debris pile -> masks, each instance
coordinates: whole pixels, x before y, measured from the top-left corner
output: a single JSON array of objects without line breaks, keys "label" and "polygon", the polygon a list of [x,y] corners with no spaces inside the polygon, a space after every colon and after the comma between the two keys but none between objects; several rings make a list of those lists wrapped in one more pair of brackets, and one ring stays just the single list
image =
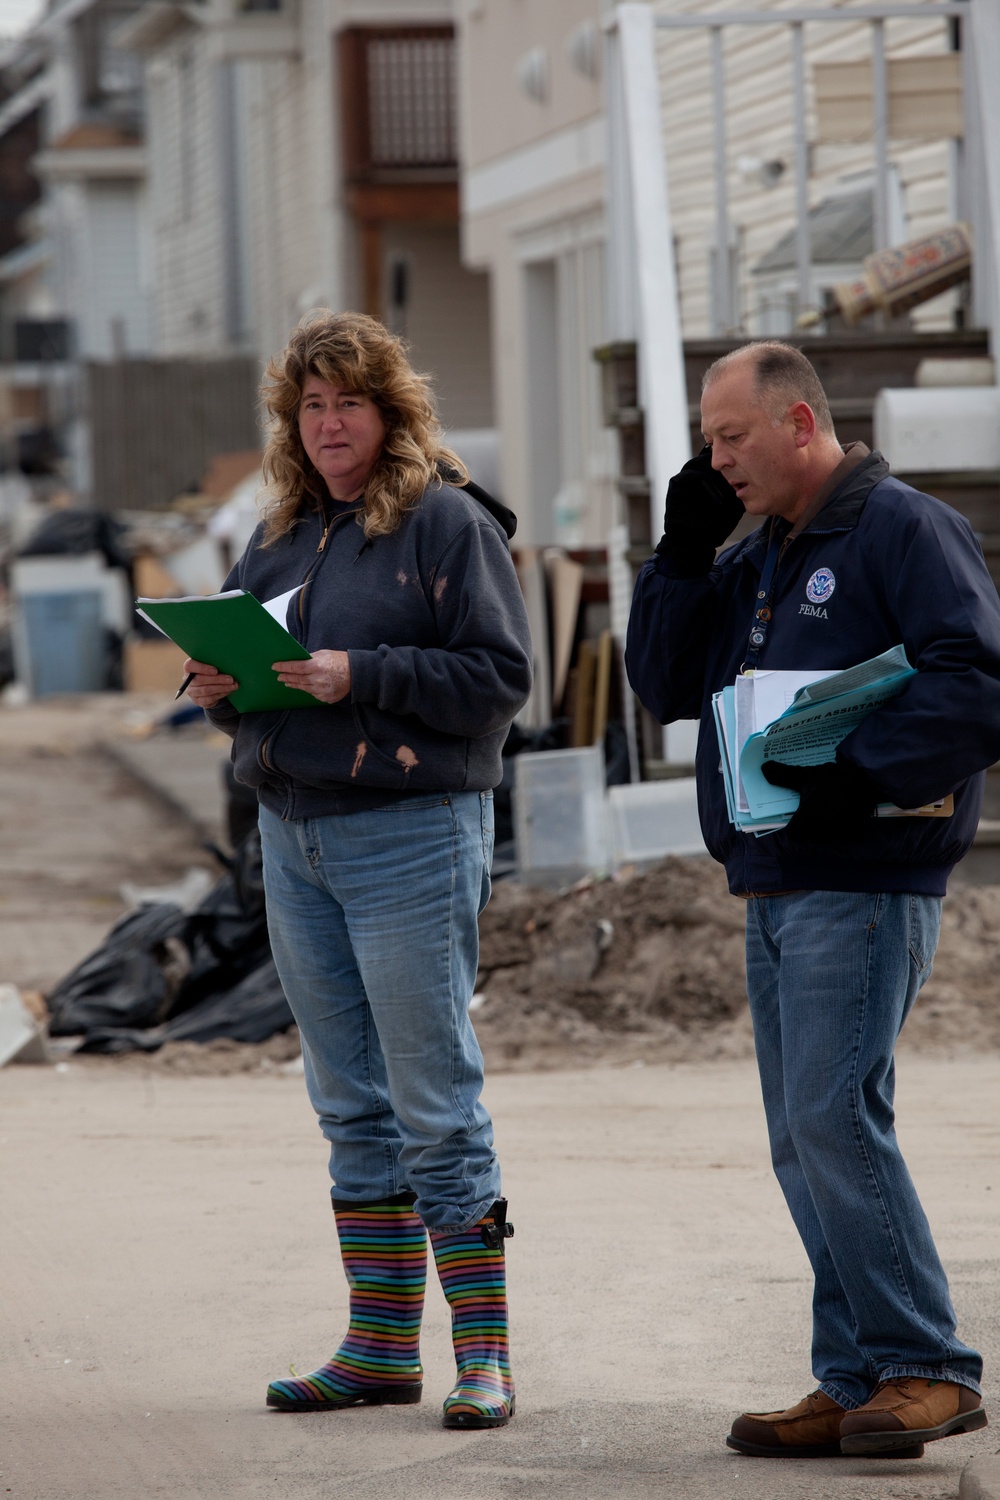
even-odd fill
[{"label": "debris pile", "polygon": [[[489,1070],[551,1070],[570,1067],[742,1057],[752,1053],[752,1034],[745,996],[744,903],[729,895],[721,868],[705,858],[668,858],[649,870],[614,879],[584,881],[561,894],[500,881],[481,920],[481,960],[473,1017]],[[51,1035],[81,1035],[83,1052],[152,1054],[157,1066],[184,1072],[268,1071],[293,1061],[298,1037],[268,953],[259,874],[259,843],[253,835],[242,844],[235,866],[190,912],[168,903],[145,907],[122,920],[99,948],[48,995]],[[1000,962],[1000,887],[958,887],[946,903],[935,970],[904,1030],[903,1046],[924,1050],[980,1050],[1000,1047],[1000,1020],[995,978]]]},{"label": "debris pile", "polygon": [[729,895],[721,868],[706,859],[667,858],[648,871],[622,879],[585,882],[559,895],[501,882],[481,919],[480,993],[473,1016],[489,1067],[498,1068],[556,1068],[598,1061],[667,1060],[744,1055],[753,1047],[745,1004],[743,940],[744,904]]},{"label": "debris pile", "polygon": [[940,940],[932,974],[907,1021],[902,1038],[904,1045],[926,1051],[979,1051],[1000,1049],[1000,1005],[998,1001],[997,976],[1000,971],[1000,886],[955,887],[944,903]]},{"label": "debris pile", "polygon": [[[556,1069],[605,1062],[702,1060],[751,1054],[752,1035],[745,995],[744,902],[729,895],[721,868],[706,859],[670,858],[625,880],[584,883],[561,896],[501,882],[481,920],[482,951],[475,1027],[492,1070]],[[1000,967],[1000,886],[956,886],[944,905],[941,938],[933,972],[905,1026],[901,1046],[926,1051],[1000,1049],[1000,1010],[996,998],[996,975]]]}]

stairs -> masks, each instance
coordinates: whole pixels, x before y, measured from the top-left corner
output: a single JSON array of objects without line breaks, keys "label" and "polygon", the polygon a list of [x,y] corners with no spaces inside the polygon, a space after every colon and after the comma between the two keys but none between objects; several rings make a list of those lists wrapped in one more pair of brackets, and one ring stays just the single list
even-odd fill
[{"label": "stairs", "polygon": [[[922,334],[907,332],[805,338],[795,341],[815,366],[828,396],[839,439],[844,443],[860,440],[873,447],[873,412],[875,396],[882,387],[914,386],[917,367],[924,358],[984,358],[988,353],[988,336],[985,330]],[[594,355],[602,366],[605,422],[619,431],[621,488],[633,546],[642,547],[652,542],[649,521],[649,482],[645,472],[643,415],[638,402],[636,344],[618,343],[599,348]],[[997,560],[994,575],[1000,584],[1000,472],[912,474],[897,471],[906,482],[937,496],[964,514],[981,537],[989,561]],[[687,341],[684,350],[693,451],[700,449],[699,403],[702,376],[713,361],[746,341],[712,339]]]}]

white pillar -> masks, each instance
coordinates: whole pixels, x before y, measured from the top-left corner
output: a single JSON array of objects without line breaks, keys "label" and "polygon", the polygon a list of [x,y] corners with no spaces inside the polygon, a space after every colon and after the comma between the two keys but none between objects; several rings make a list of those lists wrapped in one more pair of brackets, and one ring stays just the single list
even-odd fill
[{"label": "white pillar", "polygon": [[975,156],[981,175],[982,203],[976,203],[978,223],[975,244],[978,257],[988,260],[987,265],[976,265],[973,272],[977,312],[986,315],[990,329],[990,351],[996,357],[1000,348],[997,325],[1000,314],[1000,169],[1000,94],[997,89],[997,80],[1000,76],[1000,9],[994,0],[970,0],[971,37],[966,33],[962,44],[973,52],[977,107],[969,124],[976,133]]},{"label": "white pillar", "polygon": [[634,216],[630,176],[628,131],[626,119],[620,33],[616,25],[606,35],[605,80],[608,141],[606,182],[607,204],[606,304],[608,337],[613,342],[632,342],[638,338],[638,326]]},{"label": "white pillar", "polygon": [[798,315],[807,312],[812,306],[812,254],[808,183],[809,167],[808,126],[806,108],[806,71],[803,22],[796,22],[791,25],[793,56],[793,104],[795,143],[796,256]]},{"label": "white pillar", "polygon": [[883,19],[872,22],[872,77],[873,129],[875,161],[874,222],[874,247],[876,252],[889,248],[891,243],[889,219],[888,104],[888,81],[885,46],[885,27]]},{"label": "white pillar", "polygon": [[[662,526],[662,507],[668,479],[691,456],[685,372],[657,68],[654,12],[646,3],[624,3],[617,6],[611,23],[617,34],[611,55],[617,64],[620,117],[627,152],[629,196],[631,201],[636,330],[639,358],[640,399],[644,413],[647,469],[650,477],[652,534],[658,536]],[[613,137],[609,157],[612,170],[621,157]],[[615,131],[615,115],[609,115],[609,125]]]}]

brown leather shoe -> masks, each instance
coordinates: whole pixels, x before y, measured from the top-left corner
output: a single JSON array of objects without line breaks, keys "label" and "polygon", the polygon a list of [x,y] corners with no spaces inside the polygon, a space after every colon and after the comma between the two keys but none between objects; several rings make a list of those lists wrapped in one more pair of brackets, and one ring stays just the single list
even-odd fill
[{"label": "brown leather shoe", "polygon": [[745,1413],[736,1419],[726,1440],[728,1446],[744,1454],[767,1457],[840,1457],[840,1425],[846,1414],[844,1409],[823,1392],[818,1389],[787,1410],[767,1413]]},{"label": "brown leather shoe", "polygon": [[888,1455],[915,1442],[920,1444],[983,1428],[988,1421],[980,1396],[965,1386],[940,1380],[910,1377],[883,1382],[865,1405],[845,1415],[840,1428],[842,1452],[846,1455]]}]

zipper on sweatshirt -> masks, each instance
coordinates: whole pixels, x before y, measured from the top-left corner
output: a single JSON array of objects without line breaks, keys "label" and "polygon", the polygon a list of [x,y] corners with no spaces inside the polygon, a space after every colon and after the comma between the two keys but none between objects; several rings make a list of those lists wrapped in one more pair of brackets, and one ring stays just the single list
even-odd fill
[{"label": "zipper on sweatshirt", "polygon": [[[271,743],[286,721],[287,714],[274,729],[262,739],[258,747],[258,756],[262,766],[276,776],[282,775],[269,759],[268,750]],[[321,561],[313,561],[299,590],[296,605],[299,624],[304,627],[304,599],[307,585],[312,581]],[[326,523],[315,553],[323,554],[330,531],[339,522],[346,520],[348,516],[353,515],[353,510],[332,517]]]},{"label": "zipper on sweatshirt", "polygon": [[321,514],[325,525],[316,551],[320,554],[324,551],[328,537],[333,526],[339,521],[356,514],[359,507],[356,503],[351,509],[337,513],[327,519],[324,505],[320,501]]},{"label": "zipper on sweatshirt", "polygon": [[306,585],[312,581],[322,559],[319,555],[325,553],[325,549],[328,538],[334,526],[356,515],[356,508],[333,516],[327,522],[324,515],[325,525],[316,552],[318,560],[314,561],[308,570],[300,588],[296,607],[300,625],[304,625],[304,602]]}]

